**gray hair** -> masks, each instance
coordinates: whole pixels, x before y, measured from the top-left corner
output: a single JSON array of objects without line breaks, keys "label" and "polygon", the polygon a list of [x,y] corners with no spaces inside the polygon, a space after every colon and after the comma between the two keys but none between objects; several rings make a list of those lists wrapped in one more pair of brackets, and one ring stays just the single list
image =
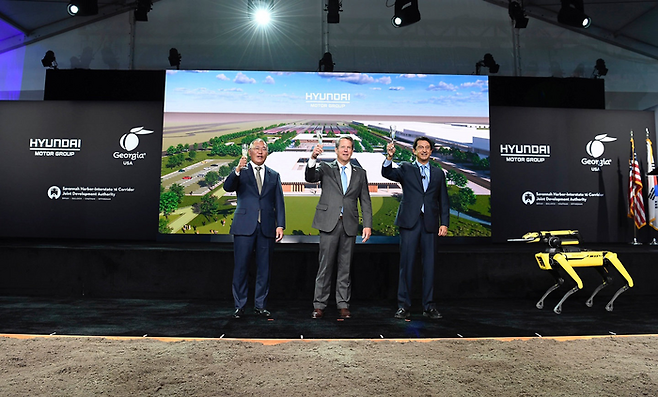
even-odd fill
[{"label": "gray hair", "polygon": [[266,149],[268,149],[267,143],[261,138],[257,138],[251,142],[249,146],[249,149],[253,149],[254,148],[254,144],[258,142],[262,142],[265,146]]},{"label": "gray hair", "polygon": [[346,139],[350,141],[352,144],[352,148],[354,148],[354,142],[353,138],[349,135],[345,136],[339,137],[335,140],[335,146],[337,149],[340,145],[340,141],[343,139]]}]

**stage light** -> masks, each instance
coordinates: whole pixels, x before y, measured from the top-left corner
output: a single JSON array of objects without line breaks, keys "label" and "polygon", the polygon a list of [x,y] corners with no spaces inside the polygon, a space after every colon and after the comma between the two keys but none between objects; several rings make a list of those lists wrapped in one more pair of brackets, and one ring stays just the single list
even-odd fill
[{"label": "stage light", "polygon": [[152,6],[153,2],[150,0],[138,0],[137,3],[136,8],[134,11],[134,15],[135,21],[144,21],[144,22],[148,21],[148,13],[152,10]]},{"label": "stage light", "polygon": [[508,12],[510,17],[514,22],[514,27],[519,29],[526,28],[529,20],[526,16],[525,11],[522,4],[516,1],[511,0],[509,1]]},{"label": "stage light", "polygon": [[599,58],[597,60],[592,74],[594,79],[607,75],[608,71],[604,60]]},{"label": "stage light", "polygon": [[247,0],[247,9],[248,17],[259,25],[261,26],[265,26],[269,24],[272,18],[273,2],[272,0]]},{"label": "stage light", "polygon": [[561,7],[558,14],[558,22],[565,25],[580,28],[588,28],[591,23],[591,18],[584,13],[584,9],[583,0],[561,0]]},{"label": "stage light", "polygon": [[332,55],[330,52],[326,52],[320,60],[319,63],[318,71],[323,72],[333,72],[334,70],[335,63],[333,62]]},{"label": "stage light", "polygon": [[494,74],[498,72],[500,67],[500,65],[496,63],[492,55],[493,54],[488,53],[484,55],[483,59],[476,63],[476,75],[480,74],[481,67],[483,67],[483,66],[488,68],[490,73]]},{"label": "stage light", "polygon": [[79,10],[78,6],[76,4],[70,3],[67,6],[67,12],[72,16],[74,16],[78,14]]},{"label": "stage light", "polygon": [[57,65],[55,54],[52,50],[48,50],[45,54],[44,58],[41,61],[43,67],[57,69],[58,67],[58,63]]},{"label": "stage light", "polygon": [[169,56],[168,58],[170,66],[176,66],[177,69],[181,68],[180,67],[181,60],[182,56],[181,55],[176,48],[171,48],[169,51]]},{"label": "stage light", "polygon": [[342,11],[342,1],[338,0],[329,0],[326,4],[325,11],[327,11],[327,23],[339,23],[340,19],[339,12]]},{"label": "stage light", "polygon": [[98,14],[98,0],[70,0],[67,6],[67,11],[70,15],[75,16],[89,16]]},{"label": "stage light", "polygon": [[421,18],[421,16],[418,7],[418,0],[396,0],[394,7],[394,15],[391,21],[394,27],[401,27],[409,25],[418,22]]}]

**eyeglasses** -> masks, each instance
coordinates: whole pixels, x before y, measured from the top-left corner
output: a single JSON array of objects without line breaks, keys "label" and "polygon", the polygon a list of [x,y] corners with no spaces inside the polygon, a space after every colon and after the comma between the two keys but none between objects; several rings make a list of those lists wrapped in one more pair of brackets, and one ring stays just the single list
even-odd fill
[{"label": "eyeglasses", "polygon": [[255,147],[257,146],[251,148],[251,150],[253,150],[257,152],[267,152],[268,150],[268,148],[266,147]]}]

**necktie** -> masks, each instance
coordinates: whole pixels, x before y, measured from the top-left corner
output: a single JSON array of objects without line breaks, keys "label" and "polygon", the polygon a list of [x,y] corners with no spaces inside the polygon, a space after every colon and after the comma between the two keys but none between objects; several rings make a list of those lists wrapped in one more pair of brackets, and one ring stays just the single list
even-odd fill
[{"label": "necktie", "polygon": [[341,169],[341,179],[343,191],[344,195],[345,194],[347,189],[348,183],[347,184],[346,166],[342,166]]},{"label": "necktie", "polygon": [[[259,194],[260,196],[262,189],[262,181],[260,172],[262,168],[261,166],[258,166],[254,169],[256,169],[256,178],[257,186]],[[258,221],[260,224],[261,220],[261,211],[259,208],[258,215]]]},{"label": "necktie", "polygon": [[263,167],[258,166],[254,169],[256,169],[256,180],[259,194],[261,193],[262,189],[262,181],[260,172],[262,168]]},{"label": "necktie", "polygon": [[429,181],[428,174],[427,165],[421,165],[422,182],[423,184],[424,191],[426,191],[428,186]]},{"label": "necktie", "polygon": [[[422,181],[424,191],[426,191],[428,186],[429,179],[427,175],[427,165],[421,165],[420,168],[421,169]],[[421,207],[421,212],[424,213],[424,202]]]}]

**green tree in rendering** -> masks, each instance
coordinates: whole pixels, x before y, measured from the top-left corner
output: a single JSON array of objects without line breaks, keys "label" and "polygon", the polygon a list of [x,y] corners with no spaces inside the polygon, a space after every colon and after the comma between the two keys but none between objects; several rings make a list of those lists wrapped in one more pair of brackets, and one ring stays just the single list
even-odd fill
[{"label": "green tree in rendering", "polygon": [[162,194],[160,197],[159,211],[166,217],[167,217],[172,213],[178,209],[178,197],[176,193],[170,191]]},{"label": "green tree in rendering", "polygon": [[172,228],[169,227],[167,219],[163,218],[160,218],[159,221],[159,225],[158,229],[159,233],[164,234],[168,234],[172,232]]},{"label": "green tree in rendering", "polygon": [[220,179],[219,173],[215,171],[209,171],[205,176],[205,181],[208,187],[211,187],[218,183]]},{"label": "green tree in rendering", "polygon": [[457,211],[458,215],[467,211],[469,206],[475,204],[476,200],[476,197],[472,189],[467,187],[458,189],[460,190],[456,193],[451,195],[450,200],[450,204],[451,208]]},{"label": "green tree in rendering", "polygon": [[213,218],[219,214],[219,206],[218,197],[213,196],[210,192],[202,197],[201,203],[199,205],[199,213],[203,215],[207,218]]},{"label": "green tree in rendering", "polygon": [[451,182],[456,186],[462,188],[466,186],[468,182],[467,178],[464,174],[454,170],[448,170],[446,177],[447,180]]},{"label": "green tree in rendering", "polygon": [[178,200],[177,204],[180,205],[185,195],[184,187],[182,185],[175,183],[169,187],[169,192],[171,192],[175,193],[178,198]]}]

